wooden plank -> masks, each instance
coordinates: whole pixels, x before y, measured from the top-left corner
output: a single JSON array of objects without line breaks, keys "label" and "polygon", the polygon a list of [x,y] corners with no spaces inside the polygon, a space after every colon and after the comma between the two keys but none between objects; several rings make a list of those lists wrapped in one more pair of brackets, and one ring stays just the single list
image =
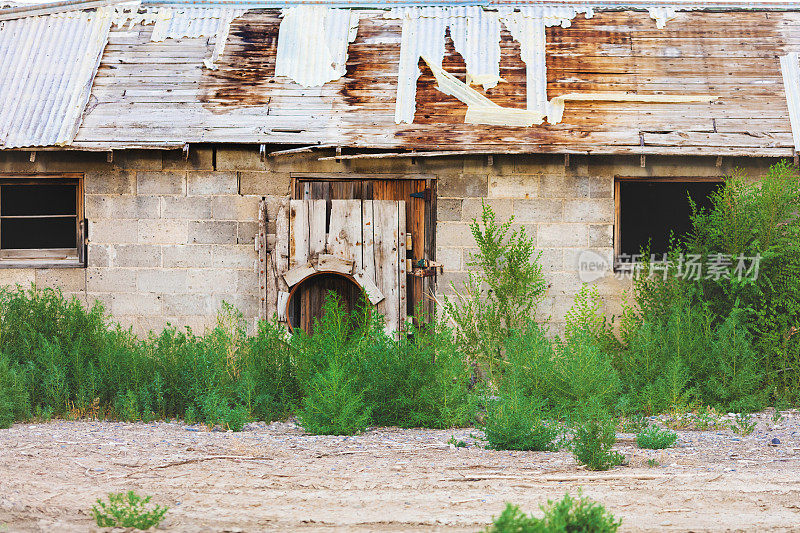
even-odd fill
[{"label": "wooden plank", "polygon": [[345,259],[331,254],[321,254],[317,256],[315,267],[316,266],[317,271],[334,272],[350,275],[354,272],[354,261]]},{"label": "wooden plank", "polygon": [[[289,270],[289,198],[281,199],[279,207],[278,216],[276,220],[276,249],[275,256],[278,276]],[[278,290],[284,290],[286,286],[279,286],[284,283],[281,276]]]},{"label": "wooden plank", "polygon": [[309,262],[309,241],[310,237],[309,220],[309,203],[302,200],[290,200],[289,265],[290,269]]},{"label": "wooden plank", "polygon": [[307,277],[317,272],[312,263],[309,262],[304,264],[296,266],[283,274],[283,278],[288,287],[292,287]]},{"label": "wooden plank", "polygon": [[354,273],[353,277],[356,281],[364,290],[369,300],[373,305],[377,305],[385,299],[383,294],[374,282],[364,271]]},{"label": "wooden plank", "polygon": [[361,206],[359,200],[332,200],[329,231],[328,235],[327,252],[344,259],[354,261],[354,269],[359,270],[363,269],[362,251],[363,245],[361,231]]},{"label": "wooden plank", "polygon": [[387,331],[394,332],[400,330],[399,301],[400,293],[399,289],[398,242],[399,234],[398,203],[390,200],[375,200],[373,203],[376,275],[376,285],[386,299],[378,305],[378,311],[384,315]]},{"label": "wooden plank", "polygon": [[374,283],[376,282],[376,271],[374,239],[373,202],[370,198],[362,201],[362,236],[363,240],[362,259],[362,267],[364,276],[369,279]]},{"label": "wooden plank", "polygon": [[326,245],[326,226],[327,222],[326,217],[326,211],[327,207],[325,199],[313,200],[308,199],[303,201],[308,205],[309,221],[309,256],[312,258],[324,253]]},{"label": "wooden plank", "polygon": [[258,258],[256,269],[259,291],[259,319],[263,320],[272,317],[276,311],[277,291],[274,278],[268,271],[270,259],[267,249],[267,210],[266,199],[262,198],[259,202],[258,211],[258,233],[254,242]]},{"label": "wooden plank", "polygon": [[398,278],[399,290],[398,313],[398,331],[405,331],[408,312],[407,307],[408,301],[407,278],[406,274],[407,270],[406,253],[406,201],[399,201],[397,205],[397,232],[398,236],[397,241],[397,256]]}]

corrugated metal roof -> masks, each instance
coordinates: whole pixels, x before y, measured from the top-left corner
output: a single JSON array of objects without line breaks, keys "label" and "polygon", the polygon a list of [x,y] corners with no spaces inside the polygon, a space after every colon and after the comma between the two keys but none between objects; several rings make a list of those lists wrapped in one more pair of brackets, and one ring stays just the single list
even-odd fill
[{"label": "corrugated metal roof", "polygon": [[158,42],[167,39],[196,38],[216,35],[223,25],[229,24],[232,19],[244,13],[245,9],[240,9],[213,7],[163,7],[158,10],[151,40]]},{"label": "corrugated metal roof", "polygon": [[285,76],[306,87],[321,86],[328,82],[339,78],[345,74],[348,44],[354,40],[358,26],[359,16],[357,12],[345,9],[333,9],[321,6],[298,6],[284,11],[278,38],[275,73],[278,76]]},{"label": "corrugated metal roof", "polygon": [[30,17],[0,22],[0,137],[0,147],[6,148],[68,144],[74,139],[107,38],[111,20],[110,12],[106,7],[94,12],[76,12]]}]

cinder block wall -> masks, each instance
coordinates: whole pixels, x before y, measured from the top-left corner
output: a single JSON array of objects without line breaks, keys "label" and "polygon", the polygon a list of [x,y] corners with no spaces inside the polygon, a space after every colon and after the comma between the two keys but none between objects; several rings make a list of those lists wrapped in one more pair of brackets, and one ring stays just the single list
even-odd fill
[{"label": "cinder block wall", "polygon": [[[240,308],[249,320],[258,316],[260,273],[254,243],[259,199],[267,198],[268,242],[273,246],[278,202],[288,194],[291,175],[356,177],[424,177],[437,179],[437,260],[446,267],[436,286],[439,299],[448,295],[465,280],[474,243],[468,224],[480,215],[482,200],[492,207],[501,222],[513,215],[515,228],[521,226],[535,240],[549,285],[548,295],[538,311],[541,318],[549,317],[558,331],[580,285],[576,258],[582,250],[594,250],[611,261],[613,252],[614,176],[723,176],[737,166],[757,177],[775,160],[724,158],[720,168],[712,157],[647,157],[645,167],[633,156],[572,156],[567,167],[562,155],[521,155],[438,158],[319,161],[320,155],[334,155],[326,151],[261,159],[256,146],[230,147],[193,147],[187,162],[180,151],[115,151],[113,164],[107,162],[105,153],[40,152],[32,163],[27,152],[0,152],[0,172],[83,172],[85,176],[85,212],[90,225],[87,269],[0,269],[0,284],[18,283],[57,286],[89,303],[101,300],[117,320],[141,333],[162,328],[167,322],[201,331],[213,322],[223,299]],[[619,312],[621,296],[628,283],[616,279],[610,269],[596,282],[610,312]]]}]

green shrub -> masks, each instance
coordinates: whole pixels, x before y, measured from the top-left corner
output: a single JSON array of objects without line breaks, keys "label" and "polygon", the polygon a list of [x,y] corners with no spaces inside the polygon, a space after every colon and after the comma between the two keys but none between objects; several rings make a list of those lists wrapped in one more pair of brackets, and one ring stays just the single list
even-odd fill
[{"label": "green shrub", "polygon": [[636,435],[636,442],[639,447],[649,449],[665,449],[673,446],[677,440],[677,433],[666,429],[661,429],[656,426],[650,426],[645,429]]},{"label": "green shrub", "polygon": [[616,441],[616,428],[613,420],[603,417],[597,417],[588,419],[577,425],[572,443],[573,454],[577,462],[584,465],[590,470],[603,471],[625,463],[625,456],[612,449]]},{"label": "green shrub", "polygon": [[370,418],[370,411],[364,400],[364,393],[357,388],[357,383],[350,370],[342,361],[332,361],[326,369],[314,375],[306,386],[307,392],[298,411],[298,419],[305,430],[313,434],[328,435],[350,435],[364,431],[368,426]]},{"label": "green shrub", "polygon": [[446,298],[444,304],[445,312],[457,325],[456,333],[459,344],[473,362],[481,362],[491,374],[503,355],[502,350],[506,339],[521,331],[529,320],[535,317],[538,304],[546,295],[547,285],[539,260],[542,253],[536,253],[533,238],[527,236],[524,229],[512,229],[513,216],[508,222],[498,223],[492,209],[484,203],[480,222],[474,219],[470,226],[477,250],[468,263],[471,268],[463,288],[454,286],[455,299]]},{"label": "green shrub", "polygon": [[157,526],[163,519],[169,508],[158,505],[149,510],[147,506],[152,496],[140,497],[132,490],[126,493],[109,493],[107,503],[98,498],[91,511],[98,527],[115,527],[132,528],[144,530]]},{"label": "green shrub", "polygon": [[533,321],[529,321],[521,334],[506,340],[507,363],[497,385],[501,396],[508,395],[513,391],[518,391],[521,396],[537,401],[542,401],[544,410],[552,416],[580,419],[585,406],[603,405],[609,411],[619,396],[620,384],[617,372],[613,366],[611,355],[603,349],[595,336],[584,330],[578,330],[563,340],[550,341],[541,327]]},{"label": "green shrub", "polygon": [[617,531],[623,521],[617,519],[600,504],[592,501],[579,494],[578,498],[572,498],[569,494],[565,494],[564,498],[558,501],[548,500],[547,505],[540,506],[544,514],[541,519],[526,515],[516,506],[509,503],[499,517],[495,518],[492,525],[484,531],[488,533],[613,533]]},{"label": "green shrub", "polygon": [[499,450],[553,451],[557,449],[556,441],[561,434],[560,427],[542,418],[541,402],[528,401],[521,399],[518,395],[490,403],[482,427],[489,448]]},{"label": "green shrub", "polygon": [[14,421],[26,418],[30,415],[30,407],[26,381],[24,371],[17,366],[12,366],[7,357],[0,354],[0,429],[9,428]]}]

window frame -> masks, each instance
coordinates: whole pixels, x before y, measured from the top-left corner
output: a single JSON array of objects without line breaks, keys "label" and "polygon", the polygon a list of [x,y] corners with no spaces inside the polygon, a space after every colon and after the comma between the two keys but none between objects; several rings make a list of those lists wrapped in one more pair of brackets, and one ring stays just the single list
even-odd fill
[{"label": "window frame", "polygon": [[[75,185],[76,195],[75,201],[76,209],[76,248],[40,248],[22,249],[18,248],[8,249],[0,248],[0,268],[83,268],[86,264],[86,221],[84,217],[84,173],[0,173],[0,195],[3,185],[30,185],[46,183],[67,183]],[[4,218],[0,211],[0,221]]]},{"label": "window frame", "polygon": [[[700,182],[719,183],[723,183],[724,179],[722,176],[661,176],[649,177],[622,176],[616,175],[614,178],[613,196],[614,200],[613,245],[613,267],[614,271],[624,271],[633,269],[633,264],[628,262],[622,263],[618,259],[621,254],[621,202],[620,187],[622,182],[639,182],[646,183],[675,182],[696,183]],[[660,263],[664,261],[656,261]]]}]

